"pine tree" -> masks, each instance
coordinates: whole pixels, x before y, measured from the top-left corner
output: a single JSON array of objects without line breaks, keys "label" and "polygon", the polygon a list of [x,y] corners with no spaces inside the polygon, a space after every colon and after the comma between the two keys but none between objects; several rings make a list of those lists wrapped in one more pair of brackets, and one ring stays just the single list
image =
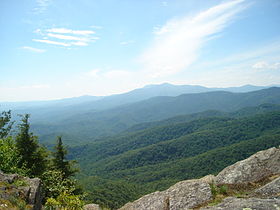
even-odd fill
[{"label": "pine tree", "polygon": [[67,151],[62,142],[62,138],[63,137],[59,136],[57,138],[57,144],[54,149],[53,156],[53,163],[54,169],[55,169],[62,172],[64,180],[74,175],[77,171],[73,166],[74,163],[70,161],[66,160]]},{"label": "pine tree", "polygon": [[19,132],[16,137],[16,146],[20,159],[18,166],[20,168],[26,168],[29,172],[28,176],[39,176],[43,173],[46,168],[46,153],[45,149],[39,146],[38,142],[37,137],[30,133],[30,125],[28,120],[29,120],[30,115],[27,114],[22,116],[22,122],[19,126]]},{"label": "pine tree", "polygon": [[0,139],[7,137],[9,133],[11,130],[13,123],[12,121],[11,123],[11,111],[2,111],[4,112],[0,113]]}]

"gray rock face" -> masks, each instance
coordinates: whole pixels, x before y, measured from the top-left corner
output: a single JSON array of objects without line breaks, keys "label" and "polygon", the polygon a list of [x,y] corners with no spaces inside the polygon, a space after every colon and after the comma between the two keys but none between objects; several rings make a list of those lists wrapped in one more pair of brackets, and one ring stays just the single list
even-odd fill
[{"label": "gray rock face", "polygon": [[36,210],[38,210],[42,208],[42,197],[43,199],[42,192],[42,183],[40,179],[39,178],[35,178],[31,179],[27,178],[25,179],[27,182],[29,187],[28,202],[29,204],[33,205],[33,209]]},{"label": "gray rock face", "polygon": [[193,208],[206,202],[212,199],[211,189],[208,183],[201,180],[190,180],[186,181],[183,181],[176,184],[171,187],[165,191],[152,193],[142,197],[139,199],[131,203],[129,203],[122,207],[121,210],[163,210],[179,210]]},{"label": "gray rock face", "polygon": [[256,190],[255,189],[255,193],[258,197],[259,196],[266,198],[279,198],[280,200],[280,177],[277,178],[271,182]]},{"label": "gray rock face", "polygon": [[169,210],[169,200],[167,196],[162,192],[157,192],[159,191],[152,193],[144,196],[137,200],[131,203],[128,203],[119,210],[138,210],[142,209],[151,210]]},{"label": "gray rock face", "polygon": [[86,210],[100,210],[102,209],[98,206],[100,205],[94,204],[88,204],[84,206],[83,209]]},{"label": "gray rock face", "polygon": [[201,210],[279,210],[280,208],[280,200],[278,199],[265,199],[253,198],[243,199],[231,197],[227,197],[229,198],[224,199],[222,203],[221,203],[216,206],[211,207],[201,208]]},{"label": "gray rock face", "polygon": [[212,196],[211,189],[208,183],[204,182],[200,180],[191,180],[187,181],[183,181],[176,184],[171,187],[167,190],[166,189],[165,193],[169,198],[169,209],[172,210],[178,210],[182,209],[193,208],[206,202],[212,199]]},{"label": "gray rock face", "polygon": [[20,177],[16,174],[5,174],[2,172],[0,172],[0,181],[9,183],[10,184],[15,181],[15,180],[19,178]]},{"label": "gray rock face", "polygon": [[275,147],[270,149],[259,152],[251,156],[247,159],[238,162],[226,168],[219,173],[216,177],[216,184],[239,184],[243,183],[255,182],[260,180],[271,175],[280,173],[280,149]]},{"label": "gray rock face", "polygon": [[[0,181],[2,184],[2,186],[0,190],[0,198],[1,198],[8,201],[11,196],[17,197],[21,197],[24,201],[31,206],[33,210],[38,210],[42,209],[42,184],[40,179],[36,178],[32,179],[20,176],[16,174],[5,174],[1,172],[0,173]],[[16,181],[20,181],[25,184],[19,187],[17,183],[16,185]]]},{"label": "gray rock face", "polygon": [[[125,205],[119,210],[182,210],[196,208],[207,204],[212,198],[211,188],[209,184],[214,183],[217,185],[227,184],[232,185],[238,184],[239,185],[257,182],[273,175],[280,175],[280,148],[272,148],[267,150],[261,151],[242,161],[240,161],[222,170],[217,176],[209,175],[197,180],[189,180],[180,182],[161,192],[157,192],[149,194],[131,203]],[[252,192],[250,190],[249,198],[240,198],[230,197],[226,198],[219,204],[215,206],[201,208],[199,209],[224,210],[280,210],[280,176],[278,178]]]}]

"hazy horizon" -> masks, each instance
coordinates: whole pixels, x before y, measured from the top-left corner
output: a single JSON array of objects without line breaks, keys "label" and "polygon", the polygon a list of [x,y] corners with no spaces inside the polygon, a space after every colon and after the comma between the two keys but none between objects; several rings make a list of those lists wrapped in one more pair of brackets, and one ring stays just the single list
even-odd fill
[{"label": "hazy horizon", "polygon": [[[211,87],[209,87],[201,85],[197,85],[181,84],[178,85],[169,83],[161,83],[157,84],[148,84],[142,87],[126,91],[118,93],[106,95],[87,95],[89,94],[76,96],[71,97],[57,98],[53,98],[42,100],[30,100],[24,101],[26,100],[20,101],[1,101],[0,99],[0,103],[23,103],[42,102],[57,101],[61,100],[85,97],[98,97],[103,98],[111,96],[125,94],[139,89],[143,89],[147,87],[155,86],[159,86],[167,84],[167,85],[176,86],[198,86],[207,88],[212,89],[210,88],[217,89],[236,88],[240,88],[248,86],[257,87],[262,87],[266,88],[273,87],[280,87],[280,84],[272,84],[264,86],[259,86],[250,84],[246,84],[239,86],[220,87],[215,87],[217,86]],[[215,91],[214,89],[213,91]]]},{"label": "hazy horizon", "polygon": [[197,0],[186,0],[125,1],[107,0],[98,2],[86,0],[77,1],[59,0],[37,0],[7,1],[0,1],[0,23],[1,27],[0,42],[1,48],[0,55],[1,59],[0,66],[1,77],[0,88],[0,102],[52,100],[75,97],[86,95],[97,96],[103,96],[123,93],[152,84],[170,83],[176,85],[200,85],[206,87],[233,87],[246,85],[267,86],[279,83],[280,79],[280,2],[276,0],[259,1],[255,0],[215,0],[211,1]]}]

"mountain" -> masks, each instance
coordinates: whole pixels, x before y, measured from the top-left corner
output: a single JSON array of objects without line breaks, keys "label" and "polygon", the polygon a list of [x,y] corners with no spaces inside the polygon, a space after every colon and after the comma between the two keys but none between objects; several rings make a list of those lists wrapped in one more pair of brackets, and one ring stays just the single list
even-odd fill
[{"label": "mountain", "polygon": [[33,123],[33,128],[34,132],[40,135],[43,142],[49,142],[57,135],[65,134],[70,135],[72,139],[64,138],[68,145],[75,140],[81,142],[89,142],[94,139],[122,132],[132,126],[140,123],[166,119],[177,115],[188,114],[205,111],[210,109],[220,111],[233,111],[250,106],[257,106],[265,103],[280,104],[280,88],[275,87],[246,93],[235,93],[220,91],[191,94],[185,94],[175,97],[167,96],[155,97],[138,102],[124,105],[110,109],[99,111],[85,111],[81,109],[79,114],[73,113],[63,117],[61,116],[57,117],[57,121],[50,123],[45,122],[41,123]]},{"label": "mountain", "polygon": [[[74,147],[70,149],[70,158],[79,160],[81,171],[80,180],[89,193],[87,198],[92,202],[96,202],[100,204],[107,205],[113,208],[118,207],[125,203],[124,199],[120,200],[118,192],[122,194],[122,198],[127,197],[126,202],[137,199],[140,196],[154,191],[166,189],[177,182],[183,180],[197,178],[210,174],[216,174],[225,167],[235,162],[248,157],[257,151],[280,145],[280,111],[264,112],[261,114],[253,114],[254,110],[260,110],[261,108],[252,107],[245,110],[249,113],[247,117],[242,117],[237,113],[244,113],[244,109],[228,114],[235,117],[222,116],[214,117],[204,117],[187,122],[182,122],[167,124],[165,121],[157,126],[141,130],[110,137],[82,146]],[[120,186],[124,187],[120,190],[114,190]],[[113,199],[114,202],[110,202],[106,199]],[[134,193],[131,193],[132,188]]]},{"label": "mountain", "polygon": [[1,109],[17,109],[22,110],[20,109],[35,108],[43,108],[52,106],[57,107],[63,107],[73,105],[77,105],[82,103],[95,101],[99,100],[103,98],[102,96],[92,96],[86,95],[84,96],[69,98],[53,100],[37,101],[16,102],[0,102],[0,105]]},{"label": "mountain", "polygon": [[[6,109],[20,110],[24,109],[41,108],[52,106],[60,107],[61,106],[65,107],[66,106],[80,105],[84,103],[83,108],[91,105],[91,109],[102,110],[125,104],[131,103],[147,99],[158,96],[177,96],[182,94],[193,93],[198,93],[214,91],[244,92],[247,92],[259,90],[274,86],[260,86],[246,85],[238,87],[220,88],[209,88],[197,85],[174,85],[167,83],[162,84],[154,85],[148,85],[142,88],[136,89],[122,94],[118,94],[107,96],[91,96],[87,95],[78,97],[68,98],[56,100],[36,101],[18,102],[0,102],[0,108],[5,110]],[[91,103],[97,101],[97,103]]]}]

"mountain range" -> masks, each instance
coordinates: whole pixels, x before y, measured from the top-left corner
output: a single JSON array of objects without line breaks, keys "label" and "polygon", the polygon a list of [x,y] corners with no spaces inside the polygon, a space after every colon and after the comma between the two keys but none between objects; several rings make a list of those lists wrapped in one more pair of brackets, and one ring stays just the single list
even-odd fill
[{"label": "mountain range", "polygon": [[2,110],[11,109],[15,119],[18,114],[31,113],[31,128],[33,133],[39,136],[39,141],[49,147],[53,146],[58,135],[62,135],[63,142],[68,145],[69,153],[68,158],[79,161],[80,172],[77,177],[87,193],[88,201],[100,204],[102,206],[115,209],[146,194],[154,191],[166,189],[176,182],[186,179],[198,178],[211,173],[215,174],[223,168],[260,150],[266,149],[280,144],[280,87],[273,87],[245,86],[221,89],[187,85],[177,86],[164,83],[160,85],[151,85],[122,94],[102,97],[88,96],[50,101],[13,103],[5,103],[0,106]]},{"label": "mountain range", "polygon": [[257,86],[247,85],[239,87],[223,88],[209,88],[201,86],[185,85],[173,85],[166,83],[158,85],[150,85],[126,93],[102,97],[90,96],[85,96],[60,100],[46,101],[10,103],[0,103],[1,110],[12,109],[16,119],[18,114],[31,113],[32,130],[39,136],[41,141],[45,144],[51,144],[58,135],[62,135],[68,145],[76,145],[93,141],[104,136],[113,135],[124,131],[137,124],[147,122],[160,120],[178,115],[194,113],[212,109],[223,111],[233,111],[248,106],[254,106],[266,103],[279,103],[279,88],[268,88],[271,86]]}]

